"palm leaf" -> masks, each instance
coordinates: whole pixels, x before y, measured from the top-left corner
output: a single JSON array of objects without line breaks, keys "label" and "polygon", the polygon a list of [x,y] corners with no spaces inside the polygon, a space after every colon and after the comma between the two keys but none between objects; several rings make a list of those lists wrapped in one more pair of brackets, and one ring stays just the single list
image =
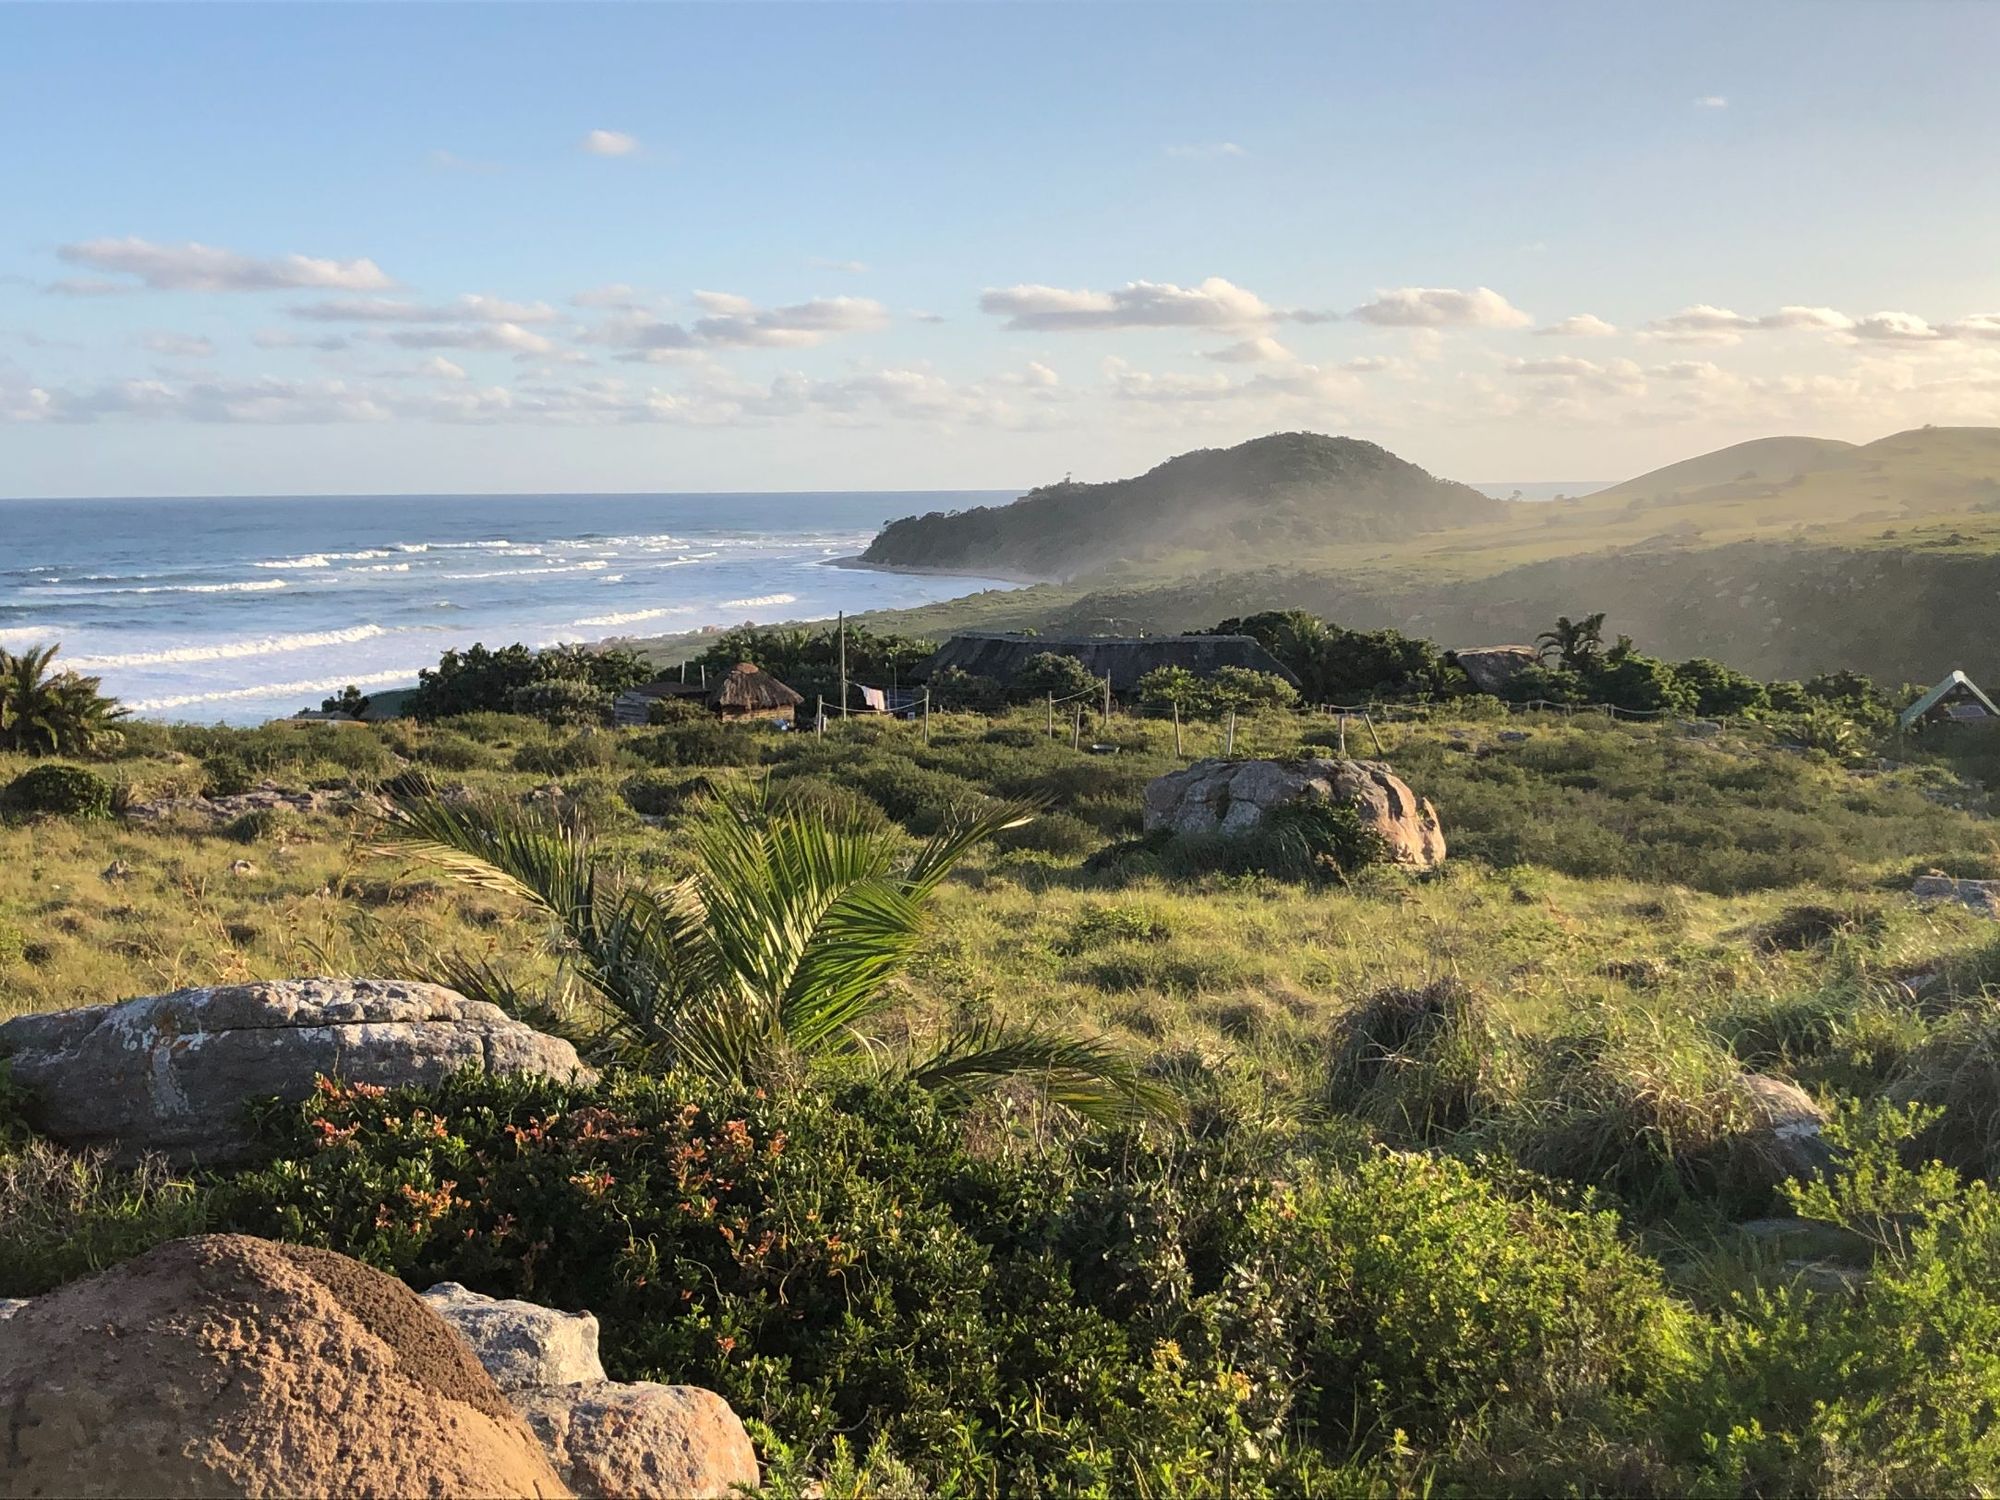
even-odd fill
[{"label": "palm leaf", "polygon": [[1179,1119],[1184,1111],[1179,1097],[1167,1088],[1142,1076],[1128,1057],[1099,1040],[1074,1038],[1044,1028],[988,1020],[960,1029],[947,1037],[929,1057],[908,1064],[904,1071],[918,1085],[948,1101],[965,1104],[1015,1079],[1037,1082],[1048,1098],[1099,1124],[1125,1123],[1144,1117]]}]

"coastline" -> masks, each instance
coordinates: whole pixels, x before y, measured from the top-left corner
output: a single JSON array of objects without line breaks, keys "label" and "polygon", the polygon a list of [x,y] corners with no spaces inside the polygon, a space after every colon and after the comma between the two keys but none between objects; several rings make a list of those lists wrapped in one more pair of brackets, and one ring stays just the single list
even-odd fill
[{"label": "coastline", "polygon": [[869,562],[859,556],[827,559],[820,565],[855,570],[917,576],[980,578],[1027,586],[1064,582],[1060,578],[999,568],[952,568],[917,565],[904,565]]}]

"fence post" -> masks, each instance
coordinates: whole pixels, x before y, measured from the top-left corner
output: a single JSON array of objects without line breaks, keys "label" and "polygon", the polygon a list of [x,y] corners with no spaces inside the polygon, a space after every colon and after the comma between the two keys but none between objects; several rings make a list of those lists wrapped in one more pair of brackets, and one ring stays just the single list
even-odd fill
[{"label": "fence post", "polygon": [[1080,750],[1081,728],[1083,712],[1080,702],[1075,709],[1074,714],[1072,745],[1073,750]]},{"label": "fence post", "polygon": [[824,696],[819,694],[816,698],[815,731],[816,736],[823,736],[825,731]]},{"label": "fence post", "polygon": [[1172,711],[1174,735],[1174,753],[1176,758],[1183,758],[1181,721],[1179,704],[1176,698],[1172,704]]},{"label": "fence post", "polygon": [[1047,696],[1047,738],[1054,739],[1054,722],[1053,718],[1054,696],[1052,690]]},{"label": "fence post", "polygon": [[1112,676],[1108,670],[1104,678],[1103,700],[1103,718],[1108,726],[1112,710]]},{"label": "fence post", "polygon": [[1344,758],[1347,753],[1347,714],[1344,709],[1339,713],[1338,722],[1338,752]]},{"label": "fence post", "polygon": [[1236,710],[1230,709],[1227,716],[1224,753],[1226,758],[1233,756],[1233,751],[1236,728]]},{"label": "fence post", "polygon": [[1378,755],[1386,755],[1370,714],[1365,709],[1362,715],[1365,724],[1368,729]]}]

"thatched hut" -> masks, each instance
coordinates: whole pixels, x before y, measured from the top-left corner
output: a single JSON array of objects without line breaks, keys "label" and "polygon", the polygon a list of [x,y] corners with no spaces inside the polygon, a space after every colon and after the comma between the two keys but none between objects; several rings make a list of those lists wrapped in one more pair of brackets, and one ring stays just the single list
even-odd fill
[{"label": "thatched hut", "polygon": [[802,695],[752,663],[741,662],[721,678],[708,695],[709,705],[724,718],[758,717],[790,720],[803,700]]}]

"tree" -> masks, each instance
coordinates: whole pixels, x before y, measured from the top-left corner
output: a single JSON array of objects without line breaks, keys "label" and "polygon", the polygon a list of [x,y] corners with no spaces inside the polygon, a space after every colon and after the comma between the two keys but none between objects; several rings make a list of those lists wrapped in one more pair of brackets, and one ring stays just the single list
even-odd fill
[{"label": "tree", "polygon": [[51,664],[61,648],[54,644],[14,654],[0,648],[0,748],[34,755],[84,754],[117,738],[116,722],[129,711],[100,692],[101,679],[67,670],[51,671]]},{"label": "tree", "polygon": [[1636,713],[1684,715],[1692,713],[1698,700],[1696,688],[1679,680],[1672,665],[1634,650],[1629,639],[1621,637],[1617,645],[1593,662],[1592,667],[1581,675],[1592,700]]},{"label": "tree", "polygon": [[577,727],[604,724],[610,718],[612,697],[584,679],[555,678],[528,684],[512,691],[506,707],[512,712],[536,718],[553,727]]},{"label": "tree", "polygon": [[1581,673],[1587,673],[1603,653],[1602,627],[1607,616],[1603,611],[1573,622],[1568,616],[1559,616],[1554,627],[1538,636],[1536,642],[1545,663],[1552,655],[1560,666]]},{"label": "tree", "polygon": [[1233,666],[1224,666],[1216,670],[1205,684],[1209,701],[1219,710],[1240,712],[1262,707],[1287,708],[1297,704],[1299,693],[1288,681],[1276,675]]},{"label": "tree", "polygon": [[1763,684],[1712,659],[1694,658],[1679,664],[1673,669],[1676,677],[1696,694],[1695,712],[1706,716],[1720,717],[1758,712],[1771,706],[1769,694]]},{"label": "tree", "polygon": [[1043,652],[1030,657],[1012,679],[1012,695],[1022,700],[1041,700],[1052,695],[1058,699],[1102,691],[1103,683],[1075,656],[1054,652]]},{"label": "tree", "polygon": [[347,684],[339,694],[324,699],[321,706],[322,712],[339,715],[343,717],[358,720],[363,718],[372,699],[361,693],[356,684]]},{"label": "tree", "polygon": [[963,1100],[1025,1077],[1084,1114],[1106,1120],[1172,1108],[1171,1099],[1110,1048],[1034,1026],[983,1019],[958,1027],[928,1054],[895,1047],[870,1026],[897,998],[889,983],[917,950],[936,889],[972,846],[1033,816],[1024,805],[1003,805],[945,828],[907,864],[899,863],[900,839],[856,819],[774,812],[741,800],[720,798],[697,817],[688,837],[693,873],[665,888],[619,873],[599,854],[587,829],[516,805],[456,806],[424,794],[398,802],[387,849],[414,853],[465,884],[518,897],[544,913],[561,973],[554,999],[533,998],[483,962],[447,961],[441,981],[579,1041],[589,1052],[659,1069],[676,1068],[718,1081],[755,1081],[838,1059],[888,1068],[937,1093]]},{"label": "tree", "polygon": [[536,651],[519,642],[496,651],[477,643],[463,651],[446,651],[436,667],[419,671],[419,686],[408,699],[407,712],[417,719],[434,719],[479,711],[510,712],[515,694],[537,683],[564,681],[583,683],[609,697],[653,678],[655,670],[634,652],[620,648],[594,651],[579,645],[561,645]]},{"label": "tree", "polygon": [[1141,675],[1135,687],[1140,706],[1151,709],[1178,709],[1184,714],[1200,711],[1208,702],[1206,687],[1196,674],[1183,666],[1164,665]]}]

